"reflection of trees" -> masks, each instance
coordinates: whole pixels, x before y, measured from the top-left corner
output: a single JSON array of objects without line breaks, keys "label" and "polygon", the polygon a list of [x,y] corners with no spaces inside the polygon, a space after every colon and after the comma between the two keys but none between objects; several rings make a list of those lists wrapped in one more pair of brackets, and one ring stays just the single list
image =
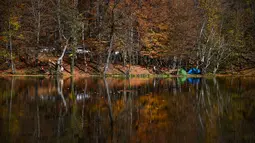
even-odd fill
[{"label": "reflection of trees", "polygon": [[[178,84],[178,79],[170,79],[164,80],[160,79],[148,80],[146,84],[132,84],[133,80],[127,79],[121,81],[121,85],[113,86],[112,79],[85,79],[77,81],[62,80],[61,78],[54,79],[58,95],[54,100],[44,100],[40,94],[40,88],[46,88],[48,83],[54,83],[43,79],[44,83],[40,84],[39,80],[31,80],[27,81],[29,86],[21,90],[22,85],[15,78],[8,80],[8,92],[4,92],[0,98],[0,102],[3,108],[0,109],[1,115],[6,121],[2,128],[9,130],[4,135],[20,138],[18,133],[23,132],[28,132],[25,127],[30,129],[32,136],[39,141],[50,136],[53,141],[60,142],[70,141],[71,142],[103,142],[107,141],[112,142],[183,142],[187,141],[194,142],[198,141],[215,142],[222,133],[221,131],[236,130],[240,130],[240,133],[232,131],[234,135],[240,136],[244,135],[246,130],[242,125],[246,125],[247,130],[251,132],[252,126],[248,128],[249,122],[254,122],[255,102],[249,95],[247,90],[245,97],[243,88],[240,93],[237,87],[232,94],[225,86],[226,81],[222,79],[202,79],[199,84],[189,84],[185,82],[182,84]],[[75,93],[81,93],[91,95],[87,98],[82,98],[78,100]],[[237,80],[233,80],[230,86],[239,85]],[[25,124],[26,116],[30,117]],[[32,124],[33,128],[28,127]],[[19,96],[15,96],[17,92]]]},{"label": "reflection of trees", "polygon": [[36,126],[34,135],[36,136],[36,140],[40,138],[40,134],[41,130],[40,125],[40,117],[39,104],[38,89],[38,84],[36,81],[35,88],[35,97],[36,101],[35,99],[36,105],[36,119],[35,117],[36,121]]},{"label": "reflection of trees", "polygon": [[64,82],[62,78],[61,80],[58,76],[57,79],[57,88],[58,94],[61,98],[64,106],[65,106],[67,112],[67,106],[63,93],[63,83],[64,85],[63,81]]},{"label": "reflection of trees", "polygon": [[229,99],[231,104],[227,104],[227,114],[224,114],[222,118],[222,132],[227,133],[228,133],[228,136],[224,136],[223,139],[224,141],[247,142],[254,142],[255,138],[254,136],[254,132],[255,124],[254,125],[255,117],[255,111],[254,88],[255,82],[254,77],[252,78],[242,77],[244,78],[236,77],[232,77],[230,83],[229,87],[231,92],[229,94],[231,98]]},{"label": "reflection of trees", "polygon": [[1,140],[0,138],[1,142],[15,142],[15,140],[13,137],[17,136],[19,134],[20,130],[20,121],[18,120],[19,116],[19,115],[16,114],[17,110],[16,111],[17,106],[15,104],[15,99],[17,96],[17,94],[14,89],[15,89],[16,83],[16,79],[15,77],[11,77],[10,82],[5,82],[5,91],[0,91],[0,106],[1,104],[0,111],[0,130],[1,136],[0,134]]},{"label": "reflection of trees", "polygon": [[111,130],[110,128],[111,134],[110,142],[112,142],[113,138],[114,135],[112,134],[114,133],[113,130],[114,124],[114,120],[112,106],[111,97],[108,85],[108,83],[105,77],[102,79],[104,80],[105,88],[107,96],[107,106],[109,115],[110,125]]},{"label": "reflection of trees", "polygon": [[62,79],[61,79],[58,75],[56,79],[57,81],[57,91],[59,96],[61,97],[62,101],[62,105],[64,105],[65,109],[65,110],[64,114],[63,111],[61,110],[63,110],[61,106],[59,108],[58,118],[57,131],[57,141],[60,142],[60,140],[59,140],[63,131],[64,131],[64,120],[65,114],[66,114],[68,110],[66,101],[64,96],[63,91],[64,80]]},{"label": "reflection of trees", "polygon": [[60,142],[60,140],[59,140],[61,136],[61,132],[62,133],[64,129],[63,129],[64,115],[61,114],[63,114],[62,111],[63,113],[61,106],[60,108],[58,116],[58,120],[57,131],[57,142]]},{"label": "reflection of trees", "polygon": [[206,139],[218,139],[214,137],[219,137],[219,131],[218,133],[219,128],[218,123],[220,123],[220,119],[222,118],[224,111],[229,103],[230,95],[229,97],[226,93],[222,93],[222,89],[220,89],[218,81],[215,77],[211,80],[206,79],[202,79],[200,86],[196,90],[197,107],[198,119],[200,123],[202,129],[202,133],[206,133],[205,134]]},{"label": "reflection of trees", "polygon": [[8,128],[9,136],[10,138],[16,134],[18,134],[19,130],[19,123],[16,115],[14,114],[16,113],[12,113],[12,107],[13,97],[15,93],[14,88],[15,90],[15,77],[12,77],[11,80],[10,98],[9,107],[8,123]]},{"label": "reflection of trees", "polygon": [[144,96],[141,96],[137,101],[136,99],[136,104],[140,105],[139,114],[139,120],[136,120],[135,125],[137,129],[136,134],[137,132],[137,136],[139,136],[139,140],[144,141],[156,141],[155,138],[158,134],[158,137],[162,137],[165,135],[159,135],[163,132],[167,132],[167,128],[169,127],[169,120],[167,110],[167,105],[168,107],[166,100],[164,100],[164,97],[156,95],[148,95]]},{"label": "reflection of trees", "polygon": [[10,124],[12,109],[12,99],[14,88],[14,77],[12,77],[11,82],[11,90],[10,97],[9,110],[9,131],[10,129]]},{"label": "reflection of trees", "polygon": [[109,115],[111,127],[113,126],[113,120],[114,122],[112,111],[111,96],[109,90],[108,83],[104,77],[104,80],[106,91],[108,102]]},{"label": "reflection of trees", "polygon": [[[84,129],[84,114],[85,102],[85,98],[82,98],[82,119],[81,117],[82,123],[82,129]],[[88,94],[87,93],[87,79],[85,79],[84,91],[84,95]]]}]

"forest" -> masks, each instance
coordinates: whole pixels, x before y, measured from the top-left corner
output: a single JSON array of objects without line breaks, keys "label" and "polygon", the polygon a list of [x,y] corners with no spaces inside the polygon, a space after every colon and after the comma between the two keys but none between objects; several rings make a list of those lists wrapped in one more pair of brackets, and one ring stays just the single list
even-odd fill
[{"label": "forest", "polygon": [[60,73],[66,70],[72,75],[77,73],[77,69],[84,73],[97,74],[109,74],[109,69],[114,67],[125,74],[130,74],[133,67],[143,67],[157,74],[164,73],[170,73],[176,69],[182,68],[186,70],[195,67],[202,70],[202,74],[213,73],[224,73],[237,72],[248,69],[254,68],[255,62],[255,0],[138,0],[0,0],[0,72],[8,71],[13,74],[22,69],[34,69],[32,73],[44,72],[53,73]]}]

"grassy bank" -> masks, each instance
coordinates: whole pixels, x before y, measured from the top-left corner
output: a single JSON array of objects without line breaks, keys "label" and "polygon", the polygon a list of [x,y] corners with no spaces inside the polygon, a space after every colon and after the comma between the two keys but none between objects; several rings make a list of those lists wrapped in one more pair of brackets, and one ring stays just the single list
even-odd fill
[{"label": "grassy bank", "polygon": [[[124,74],[127,69],[127,68],[120,65],[110,65],[106,77],[125,78],[129,77],[130,78],[134,77],[139,78],[165,78],[178,77],[182,77],[178,75],[177,76],[176,72],[172,72],[172,73],[166,70],[159,73],[157,73],[153,72],[152,68],[147,68],[139,66],[131,66],[129,70],[129,74],[128,75]],[[47,72],[42,72],[39,67],[34,67],[36,68],[27,68],[17,69],[15,74],[12,74],[10,69],[6,70],[0,71],[0,76],[44,76],[46,77],[55,76],[57,75],[52,75]],[[235,76],[255,76],[255,68],[251,68],[253,69],[249,69],[237,72],[223,72],[219,74],[214,74],[210,73],[202,75],[200,74],[194,75],[196,74],[187,75],[187,77],[208,77]],[[97,72],[91,69],[93,68],[87,68],[89,69],[85,72],[83,71],[78,68],[74,68],[74,77],[103,77],[103,74],[97,71]],[[68,70],[64,70],[61,76],[66,77],[70,77],[72,76]],[[68,69],[67,66],[66,69]]]}]

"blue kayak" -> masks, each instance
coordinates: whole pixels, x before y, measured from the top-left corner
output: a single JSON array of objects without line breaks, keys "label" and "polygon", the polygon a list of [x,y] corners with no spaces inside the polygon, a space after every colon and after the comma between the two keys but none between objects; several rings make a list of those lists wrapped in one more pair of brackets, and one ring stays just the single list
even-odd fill
[{"label": "blue kayak", "polygon": [[188,74],[201,74],[201,70],[196,68],[191,68],[188,72]]}]

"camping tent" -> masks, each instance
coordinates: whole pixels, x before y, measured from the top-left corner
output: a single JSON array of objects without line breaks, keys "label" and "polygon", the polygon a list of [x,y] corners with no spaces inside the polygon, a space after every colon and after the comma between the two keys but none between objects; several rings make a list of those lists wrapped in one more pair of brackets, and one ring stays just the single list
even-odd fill
[{"label": "camping tent", "polygon": [[185,70],[181,68],[182,69],[179,69],[177,74],[182,76],[186,76],[187,74],[187,72]]},{"label": "camping tent", "polygon": [[195,68],[191,68],[188,72],[188,74],[201,74],[201,73],[200,69]]}]

